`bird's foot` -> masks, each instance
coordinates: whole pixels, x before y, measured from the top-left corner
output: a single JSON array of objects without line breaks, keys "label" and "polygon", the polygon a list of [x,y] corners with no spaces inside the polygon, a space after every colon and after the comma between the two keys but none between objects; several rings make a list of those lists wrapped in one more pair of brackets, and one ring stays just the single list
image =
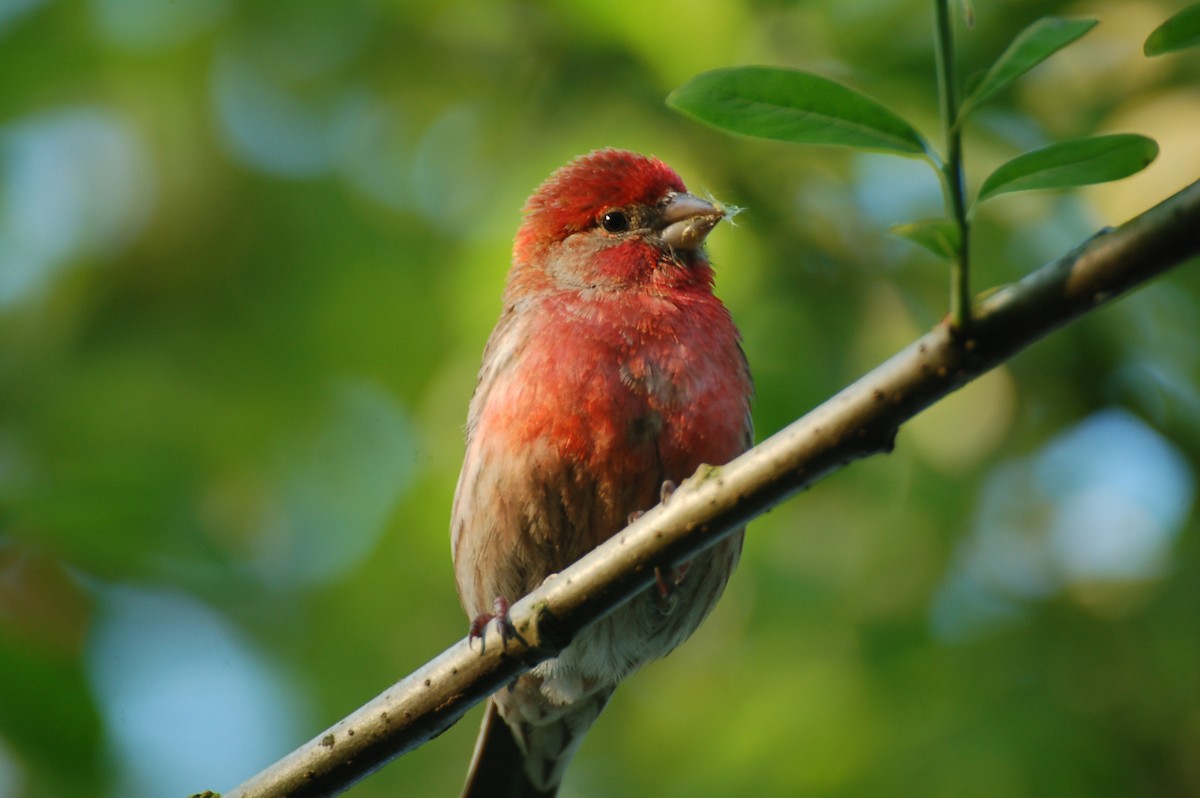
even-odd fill
[{"label": "bird's foot", "polygon": [[486,650],[486,630],[491,621],[495,620],[503,649],[507,650],[508,641],[513,638],[521,639],[509,617],[509,601],[502,596],[497,596],[493,603],[494,613],[481,613],[473,618],[470,625],[468,638],[469,642],[477,638],[480,640],[480,655],[484,654]]},{"label": "bird's foot", "polygon": [[677,589],[682,585],[691,563],[686,562],[678,566],[668,568],[656,567],[654,572],[655,576],[656,600],[659,609],[664,615],[673,612],[678,601]]},{"label": "bird's foot", "polygon": [[[660,503],[665,505],[677,489],[677,484],[671,480],[665,480],[660,487]],[[645,514],[646,510],[636,510],[629,513],[626,520],[626,526],[631,525]]]}]

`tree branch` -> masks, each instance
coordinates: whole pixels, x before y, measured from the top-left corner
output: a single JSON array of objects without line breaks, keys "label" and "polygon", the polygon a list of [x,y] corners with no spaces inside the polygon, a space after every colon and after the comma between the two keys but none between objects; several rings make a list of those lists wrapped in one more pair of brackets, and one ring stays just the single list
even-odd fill
[{"label": "tree branch", "polygon": [[969,334],[955,333],[947,321],[799,420],[724,467],[704,467],[676,491],[667,504],[659,506],[512,607],[510,616],[521,638],[502,647],[492,634],[485,649],[464,639],[331,728],[232,791],[225,798],[291,798],[336,795],[397,756],[444,732],[474,705],[536,663],[556,655],[583,628],[651,584],[655,567],[685,560],[778,503],[852,461],[891,449],[898,426],[926,407],[1007,359],[1063,324],[1200,253],[1200,181],[1116,229],[1104,231],[1066,255],[987,298],[975,308]]}]

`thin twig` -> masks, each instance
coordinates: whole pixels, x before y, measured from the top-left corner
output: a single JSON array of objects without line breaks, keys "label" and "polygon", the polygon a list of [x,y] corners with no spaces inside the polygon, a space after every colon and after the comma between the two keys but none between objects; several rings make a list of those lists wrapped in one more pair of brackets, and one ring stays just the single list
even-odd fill
[{"label": "thin twig", "polygon": [[969,275],[970,264],[969,225],[966,202],[961,129],[959,114],[959,92],[953,21],[950,13],[948,0],[934,0],[935,12],[935,48],[940,112],[947,155],[941,166],[943,182],[946,192],[947,212],[958,228],[957,250],[951,264],[950,318],[955,329],[965,333],[971,322]]}]

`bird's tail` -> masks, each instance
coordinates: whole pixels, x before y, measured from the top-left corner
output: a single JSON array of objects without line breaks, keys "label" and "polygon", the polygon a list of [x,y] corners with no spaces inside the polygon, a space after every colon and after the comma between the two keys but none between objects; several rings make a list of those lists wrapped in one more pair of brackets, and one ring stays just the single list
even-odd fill
[{"label": "bird's tail", "polygon": [[557,785],[548,791],[540,790],[529,780],[524,767],[524,756],[510,730],[501,718],[493,700],[489,699],[461,798],[553,798],[557,790]]},{"label": "bird's tail", "polygon": [[567,765],[588,729],[599,715],[612,693],[612,688],[596,692],[542,723],[517,722],[515,733],[500,715],[495,697],[489,699],[464,789],[461,798],[553,798],[556,794]]}]

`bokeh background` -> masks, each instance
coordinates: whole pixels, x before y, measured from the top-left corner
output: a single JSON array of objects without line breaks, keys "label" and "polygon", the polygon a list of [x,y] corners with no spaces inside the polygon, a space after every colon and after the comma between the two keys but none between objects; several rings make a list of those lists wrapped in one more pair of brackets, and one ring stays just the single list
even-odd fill
[{"label": "bokeh background", "polygon": [[[553,168],[594,147],[619,146],[659,155],[692,187],[747,209],[710,238],[720,292],[739,323],[758,386],[755,415],[760,438],[777,430],[937,323],[947,305],[944,267],[885,228],[941,212],[935,177],[917,161],[730,138],[667,111],[664,96],[699,70],[752,62],[805,67],[847,81],[901,111],[937,140],[927,0],[665,0],[524,0],[0,0],[0,796],[174,796],[233,787],[462,637],[467,627],[454,592],[446,531],[465,414],[525,197]],[[1194,263],[1057,334],[904,427],[893,455],[857,464],[754,522],[742,565],[720,608],[690,644],[625,684],[577,757],[563,796],[1200,796],[1200,544],[1194,484],[1200,450],[1200,281]],[[982,70],[1022,27],[1045,13],[1099,16],[1101,26],[1008,91],[967,131],[971,183],[1013,154],[1060,137],[1127,130],[1157,137],[1163,155],[1137,178],[1072,194],[1011,195],[988,204],[977,217],[977,287],[1007,283],[1109,224],[1122,222],[1200,176],[1200,53],[1143,59],[1140,44],[1182,1],[1038,2],[977,3],[975,29],[961,32],[964,72]],[[354,789],[355,797],[458,794],[479,711]]]}]

